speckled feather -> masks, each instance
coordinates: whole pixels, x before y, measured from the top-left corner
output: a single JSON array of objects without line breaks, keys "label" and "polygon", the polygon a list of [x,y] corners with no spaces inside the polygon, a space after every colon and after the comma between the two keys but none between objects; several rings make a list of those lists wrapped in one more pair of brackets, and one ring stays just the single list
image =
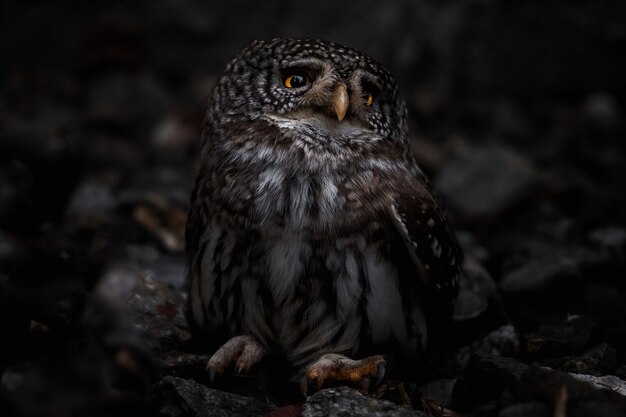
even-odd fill
[{"label": "speckled feather", "polygon": [[[192,198],[187,233],[190,285],[190,318],[216,347],[235,335],[251,335],[269,351],[285,357],[295,368],[301,368],[325,353],[342,353],[356,358],[371,354],[393,354],[416,359],[425,348],[428,332],[449,320],[457,289],[461,252],[438,200],[411,155],[407,136],[406,109],[392,76],[372,59],[350,48],[323,41],[299,39],[276,39],[254,42],[229,63],[211,95],[203,128],[202,163]],[[348,85],[350,105],[345,121],[334,120],[327,105],[331,90],[339,81]],[[307,67],[315,76],[309,89],[297,92],[284,88],[282,74],[294,67]],[[374,104],[370,108],[362,102],[362,83],[374,84],[378,93]]]}]

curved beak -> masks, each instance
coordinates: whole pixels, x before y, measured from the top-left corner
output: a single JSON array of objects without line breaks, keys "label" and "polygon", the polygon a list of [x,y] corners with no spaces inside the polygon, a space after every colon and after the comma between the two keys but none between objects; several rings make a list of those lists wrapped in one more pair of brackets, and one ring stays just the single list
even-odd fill
[{"label": "curved beak", "polygon": [[343,120],[349,106],[349,98],[346,87],[343,83],[339,83],[334,92],[332,97],[333,107],[339,121]]}]

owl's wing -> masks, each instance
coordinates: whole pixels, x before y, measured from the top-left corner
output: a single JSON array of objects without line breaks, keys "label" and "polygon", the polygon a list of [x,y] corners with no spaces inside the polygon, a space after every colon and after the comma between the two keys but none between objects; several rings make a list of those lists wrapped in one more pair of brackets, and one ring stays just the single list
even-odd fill
[{"label": "owl's wing", "polygon": [[406,192],[396,195],[389,209],[392,221],[406,248],[415,272],[416,277],[426,291],[427,300],[438,307],[450,311],[456,297],[462,259],[462,254],[455,236],[437,199],[426,183],[404,188]]}]

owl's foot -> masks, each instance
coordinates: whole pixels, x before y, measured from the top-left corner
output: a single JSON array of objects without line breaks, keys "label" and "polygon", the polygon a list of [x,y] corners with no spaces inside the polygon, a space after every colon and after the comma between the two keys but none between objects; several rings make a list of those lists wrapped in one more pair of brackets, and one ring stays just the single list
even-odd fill
[{"label": "owl's foot", "polygon": [[301,390],[303,394],[309,395],[325,387],[335,385],[344,384],[352,386],[363,392],[367,393],[376,388],[382,381],[385,375],[386,365],[385,358],[381,355],[372,356],[359,360],[353,360],[345,356],[337,354],[325,354],[310,366],[301,381]]},{"label": "owl's foot", "polygon": [[234,366],[235,372],[239,374],[248,373],[255,364],[259,363],[265,355],[266,351],[253,337],[246,335],[232,337],[214,353],[208,362],[207,367],[210,380],[213,381],[217,376],[221,376],[227,368]]}]

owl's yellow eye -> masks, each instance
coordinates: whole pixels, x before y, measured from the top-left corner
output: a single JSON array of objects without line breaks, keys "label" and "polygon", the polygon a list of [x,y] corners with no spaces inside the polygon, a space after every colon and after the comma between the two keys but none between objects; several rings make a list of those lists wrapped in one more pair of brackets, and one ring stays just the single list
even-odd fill
[{"label": "owl's yellow eye", "polygon": [[367,107],[371,107],[374,103],[376,99],[380,94],[380,88],[373,82],[367,79],[363,79],[365,80],[361,80],[361,92],[363,100]]},{"label": "owl's yellow eye", "polygon": [[290,89],[295,88],[299,88],[304,87],[309,84],[310,81],[308,76],[302,72],[298,71],[289,73],[285,76],[283,80],[284,86]]}]

